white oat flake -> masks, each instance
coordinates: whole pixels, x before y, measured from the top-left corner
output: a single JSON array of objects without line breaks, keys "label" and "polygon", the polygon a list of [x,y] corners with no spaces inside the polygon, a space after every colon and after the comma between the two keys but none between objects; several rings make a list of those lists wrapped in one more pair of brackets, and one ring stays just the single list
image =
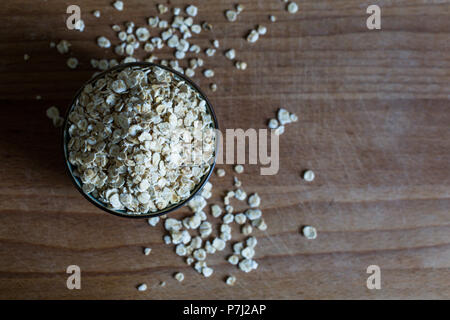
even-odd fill
[{"label": "white oat flake", "polygon": [[210,69],[205,69],[203,73],[206,78],[210,78],[214,76],[214,71]]},{"label": "white oat flake", "polygon": [[124,3],[122,1],[118,0],[119,1],[115,1],[113,4],[114,8],[119,11],[122,11],[124,7]]},{"label": "white oat flake", "polygon": [[306,170],[303,174],[303,179],[308,182],[312,182],[315,178],[315,173],[311,170]]},{"label": "white oat flake", "polygon": [[108,48],[112,45],[111,44],[110,40],[103,36],[101,36],[97,38],[97,43],[99,47],[104,48]]},{"label": "white oat flake", "polygon": [[78,61],[75,57],[71,57],[69,58],[68,58],[67,62],[67,66],[72,69],[75,69],[78,65]]},{"label": "white oat flake", "polygon": [[138,291],[143,292],[147,290],[147,286],[144,282],[143,284],[141,284],[137,287]]},{"label": "white oat flake", "polygon": [[222,214],[222,210],[220,206],[216,204],[213,204],[211,207],[211,215],[216,218],[220,216]]},{"label": "white oat flake", "polygon": [[193,17],[195,17],[196,16],[198,12],[198,8],[197,7],[193,5],[189,5],[186,9],[187,10],[185,10],[187,14]]},{"label": "white oat flake", "polygon": [[273,118],[271,119],[270,119],[268,123],[268,127],[271,129],[275,129],[278,128],[279,124],[278,120]]},{"label": "white oat flake", "polygon": [[236,21],[237,17],[237,15],[238,15],[236,11],[232,10],[227,10],[225,13],[225,15],[228,21],[232,22]]},{"label": "white oat flake", "polygon": [[255,194],[250,195],[248,199],[248,203],[251,208],[255,208],[259,206],[261,201],[261,200],[258,194],[257,193],[253,193]]},{"label": "white oat flake", "polygon": [[291,121],[290,114],[286,109],[282,108],[281,107],[278,111],[277,116],[278,120],[281,125],[289,124]]},{"label": "white oat flake", "polygon": [[241,165],[236,165],[234,168],[235,172],[239,174],[243,173],[244,171],[244,167]]},{"label": "white oat flake", "polygon": [[182,282],[184,279],[185,278],[183,273],[179,272],[175,274],[174,277],[177,281]]},{"label": "white oat flake", "polygon": [[153,218],[149,218],[148,221],[149,225],[153,226],[153,227],[157,225],[160,220],[160,218],[158,217],[151,217]]},{"label": "white oat flake", "polygon": [[225,57],[230,60],[231,60],[235,59],[236,55],[236,53],[235,49],[230,49],[225,52]]},{"label": "white oat flake", "polygon": [[251,30],[247,37],[247,41],[251,43],[252,43],[256,42],[259,38],[259,34],[258,31],[254,30]]},{"label": "white oat flake", "polygon": [[226,173],[226,171],[224,169],[220,168],[216,170],[216,173],[218,177],[224,177]]},{"label": "white oat flake", "polygon": [[234,276],[229,276],[225,279],[227,280],[225,281],[227,285],[231,286],[235,286],[234,285],[236,282],[236,277]]},{"label": "white oat flake", "polygon": [[317,238],[317,232],[315,228],[311,226],[304,226],[302,229],[302,234],[308,239],[312,240]]},{"label": "white oat flake", "polygon": [[290,2],[287,6],[287,11],[292,14],[296,13],[298,11],[298,7],[297,3],[293,2]]}]

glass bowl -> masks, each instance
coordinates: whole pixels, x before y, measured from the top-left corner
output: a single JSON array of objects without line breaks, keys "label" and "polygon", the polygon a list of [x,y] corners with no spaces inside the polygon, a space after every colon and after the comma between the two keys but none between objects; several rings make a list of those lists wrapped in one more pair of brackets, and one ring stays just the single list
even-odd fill
[{"label": "glass bowl", "polygon": [[77,189],[86,199],[97,207],[104,211],[117,216],[132,218],[147,218],[160,216],[175,211],[190,201],[194,196],[198,194],[209,179],[214,169],[217,156],[218,139],[215,140],[215,150],[213,160],[209,172],[203,176],[201,180],[192,191],[189,197],[177,203],[160,210],[143,214],[128,212],[124,210],[115,210],[109,207],[104,203],[90,194],[86,194],[82,189],[82,183],[80,179],[73,174],[74,166],[68,161],[68,144],[70,137],[68,132],[69,126],[69,122],[68,118],[74,107],[75,103],[85,86],[95,82],[109,72],[120,70],[130,67],[139,67],[143,68],[150,67],[159,67],[174,74],[175,78],[185,81],[192,89],[198,93],[200,97],[206,101],[206,106],[213,120],[213,129],[218,129],[218,123],[212,106],[206,95],[203,92],[191,79],[180,73],[165,66],[148,62],[135,62],[133,63],[121,64],[105,71],[99,74],[88,81],[77,91],[66,113],[63,126],[63,151],[66,170],[72,182]]}]

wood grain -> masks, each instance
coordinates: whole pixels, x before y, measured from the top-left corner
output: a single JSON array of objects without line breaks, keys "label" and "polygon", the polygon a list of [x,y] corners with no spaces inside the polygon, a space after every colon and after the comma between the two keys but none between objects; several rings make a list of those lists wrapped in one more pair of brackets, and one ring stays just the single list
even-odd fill
[{"label": "wood grain", "polygon": [[[200,5],[199,20],[214,22],[213,33],[202,32],[194,42],[205,47],[212,38],[220,40],[222,50],[233,47],[250,66],[245,72],[238,71],[219,53],[206,64],[215,70],[219,91],[210,94],[221,128],[263,128],[279,106],[299,114],[300,122],[289,126],[281,139],[279,173],[274,176],[260,176],[258,166],[247,166],[241,180],[248,192],[258,192],[263,198],[262,208],[269,227],[266,232],[256,232],[259,242],[256,259],[260,264],[258,271],[243,275],[223,259],[231,250],[212,256],[209,263],[216,271],[210,279],[204,279],[182,261],[162,240],[162,225],[150,229],[145,220],[131,220],[108,215],[88,203],[73,187],[64,170],[60,146],[60,133],[45,116],[45,109],[54,104],[64,111],[78,87],[91,76],[90,58],[115,57],[110,51],[99,49],[93,40],[100,35],[115,36],[109,25],[132,20],[139,25],[145,24],[147,17],[156,14],[155,1],[126,1],[124,12],[116,12],[108,1],[78,1],[86,24],[85,32],[68,31],[65,27],[67,1],[2,1],[0,37],[0,120],[0,299],[230,299],[241,298],[286,299],[337,299],[450,298],[450,1],[402,0],[395,1],[319,0],[299,0],[300,13],[289,16],[282,1],[239,1],[247,7],[235,23],[229,24],[222,13],[233,5],[224,1],[189,1]],[[72,54],[82,62],[76,71],[69,70],[65,64],[66,57],[49,48],[49,42],[66,39],[73,43]],[[366,7],[376,3],[382,7],[382,31],[369,31],[366,27]],[[82,290],[66,289],[66,267],[73,263],[82,268]],[[366,268],[374,263],[382,269],[382,290],[366,289]],[[215,186],[213,201],[218,201],[226,189],[231,187],[232,171],[228,166],[226,178],[211,178]],[[242,37],[257,24],[266,24],[269,33],[250,46]],[[306,223],[318,228],[318,239],[309,242],[299,234],[300,227]],[[300,172],[307,168],[316,171],[317,179],[309,185],[300,179]],[[238,281],[236,287],[227,287],[222,280],[227,274],[236,274]],[[185,272],[186,280],[180,284],[171,277],[175,271]],[[135,286],[145,281],[151,289],[145,293],[138,293]],[[199,75],[195,80],[208,92],[209,81]],[[144,245],[154,248],[150,256],[142,255]],[[103,15],[98,20],[89,13],[99,8]],[[277,16],[277,23],[268,22],[269,13]],[[171,53],[165,49],[158,57],[170,58]],[[183,208],[173,216],[181,217],[188,212]],[[183,1],[170,1],[173,5],[185,6]],[[27,63],[23,59],[24,52],[32,57]],[[166,281],[167,287],[159,287],[159,281]]]}]

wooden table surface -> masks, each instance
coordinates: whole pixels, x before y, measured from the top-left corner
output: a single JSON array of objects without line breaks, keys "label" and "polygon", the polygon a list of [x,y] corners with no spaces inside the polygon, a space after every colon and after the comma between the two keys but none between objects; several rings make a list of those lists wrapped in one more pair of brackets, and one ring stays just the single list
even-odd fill
[{"label": "wooden table surface", "polygon": [[[259,241],[256,257],[260,267],[247,275],[224,261],[231,249],[209,257],[209,264],[216,270],[211,278],[205,279],[184,263],[162,239],[164,234],[162,225],[152,228],[143,220],[124,219],[104,213],[86,201],[72,185],[64,170],[60,146],[60,133],[45,116],[45,110],[53,104],[65,111],[74,93],[94,72],[89,63],[90,58],[116,57],[110,51],[98,48],[94,40],[101,34],[116,40],[110,25],[131,20],[144,26],[148,17],[156,14],[155,1],[125,1],[125,11],[119,12],[110,6],[111,0],[78,1],[86,27],[85,32],[70,31],[65,27],[66,7],[74,1],[3,0],[0,12],[0,120],[0,299],[232,299],[240,298],[285,299],[313,299],[450,298],[450,1],[402,0],[395,1],[331,0],[298,0],[300,11],[294,15],[287,14],[283,1],[239,1],[247,7],[235,23],[226,22],[223,12],[235,2],[217,1],[189,1],[200,6],[198,19],[213,22],[214,30],[194,37],[192,42],[205,47],[213,37],[220,40],[221,48],[214,58],[205,59],[206,65],[214,69],[219,90],[213,94],[208,88],[210,81],[201,75],[194,78],[209,94],[222,128],[265,128],[268,120],[280,106],[298,114],[299,122],[288,125],[280,140],[280,170],[276,176],[260,176],[258,165],[247,165],[241,179],[247,192],[258,192],[262,198],[262,209],[269,228],[255,233]],[[49,42],[67,38],[72,44],[71,54],[81,61],[76,71],[67,68],[64,57],[49,46]],[[370,31],[366,28],[366,7],[376,3],[382,7],[382,30]],[[214,188],[212,203],[217,202],[232,185],[231,166],[223,166],[228,173],[224,178],[212,177]],[[378,265],[381,269],[382,290],[369,290],[366,286],[368,265]],[[66,268],[73,264],[81,267],[81,290],[68,290]],[[231,47],[237,50],[239,58],[248,62],[247,71],[237,71],[221,52]],[[248,44],[243,37],[257,24],[265,24],[269,30],[256,44]],[[299,232],[302,225],[314,225],[318,231],[317,240],[306,240]],[[299,176],[306,167],[314,170],[317,178],[313,183],[305,183]],[[236,274],[238,281],[234,287],[225,286],[223,279],[228,274]],[[178,270],[186,275],[185,282],[179,283],[171,277]],[[140,294],[135,286],[145,281],[151,289]],[[154,249],[149,257],[141,253],[146,245]],[[164,49],[158,57],[171,58],[171,51]],[[190,212],[184,208],[172,215],[182,217]],[[91,11],[101,9],[101,19],[93,18]],[[268,22],[269,13],[277,16],[277,23]],[[170,1],[183,8],[187,2]],[[234,226],[235,239],[243,238]],[[32,57],[26,63],[22,57],[26,53]],[[236,202],[236,211],[245,208]]]}]

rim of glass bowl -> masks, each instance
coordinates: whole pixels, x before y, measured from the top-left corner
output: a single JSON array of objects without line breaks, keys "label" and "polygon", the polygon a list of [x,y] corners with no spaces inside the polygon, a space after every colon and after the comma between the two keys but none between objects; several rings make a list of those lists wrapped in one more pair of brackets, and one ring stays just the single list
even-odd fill
[{"label": "rim of glass bowl", "polygon": [[68,131],[68,117],[74,107],[75,103],[83,89],[88,84],[93,83],[108,73],[114,71],[131,67],[159,67],[174,74],[179,78],[185,81],[206,101],[207,108],[212,117],[214,129],[219,129],[217,119],[212,105],[207,97],[201,89],[190,79],[184,75],[168,67],[154,63],[146,62],[134,62],[132,63],[120,64],[101,73],[84,83],[82,87],[77,91],[65,115],[62,135],[64,160],[66,170],[72,182],[79,192],[90,202],[100,209],[114,215],[129,218],[144,218],[155,217],[170,213],[182,207],[201,191],[203,187],[209,179],[214,169],[216,163],[218,148],[218,142],[216,136],[215,150],[213,160],[209,171],[196,186],[188,198],[178,203],[161,210],[144,214],[140,214],[128,213],[124,210],[114,210],[108,207],[102,202],[91,195],[85,193],[82,189],[82,184],[79,178],[73,176],[73,166],[68,159],[68,150],[67,145],[70,138]]}]

